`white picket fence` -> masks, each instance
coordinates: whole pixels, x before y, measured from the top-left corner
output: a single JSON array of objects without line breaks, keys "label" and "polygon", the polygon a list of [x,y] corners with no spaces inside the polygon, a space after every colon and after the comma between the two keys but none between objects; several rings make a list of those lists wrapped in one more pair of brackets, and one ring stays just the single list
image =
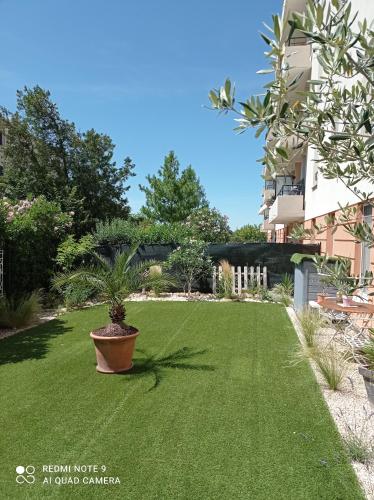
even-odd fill
[{"label": "white picket fence", "polygon": [[[261,267],[247,266],[231,266],[232,280],[232,294],[241,294],[242,290],[248,289],[257,286],[261,286],[267,289],[267,267],[264,266],[261,272]],[[212,288],[215,295],[219,282],[222,277],[222,266],[215,267],[214,265],[212,278],[213,278]]]}]

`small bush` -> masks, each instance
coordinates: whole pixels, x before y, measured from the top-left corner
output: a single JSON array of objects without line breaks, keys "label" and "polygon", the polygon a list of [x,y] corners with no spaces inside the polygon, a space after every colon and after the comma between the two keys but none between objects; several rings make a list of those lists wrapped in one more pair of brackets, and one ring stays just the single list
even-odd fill
[{"label": "small bush", "polygon": [[334,348],[327,348],[323,349],[315,348],[309,351],[312,359],[316,364],[319,371],[324,378],[330,389],[335,391],[340,389],[346,373],[347,368],[346,363],[346,359],[339,354]]},{"label": "small bush", "polygon": [[292,276],[286,273],[284,274],[280,283],[278,283],[272,288],[271,295],[274,301],[281,303],[287,307],[291,305],[292,301],[293,289],[294,289]]},{"label": "small bush", "polygon": [[373,451],[366,441],[360,435],[351,434],[344,438],[344,444],[347,452],[351,460],[359,463],[366,464],[370,462],[374,455]]},{"label": "small bush", "polygon": [[343,437],[343,441],[348,455],[351,460],[366,465],[374,458],[374,449],[373,445],[370,441],[370,431],[367,430],[373,425],[371,421],[374,415],[374,412],[364,406],[363,408],[365,416],[363,420],[357,421],[355,412],[352,421],[348,421],[344,412],[340,408],[340,416],[344,424],[345,430]]},{"label": "small bush", "polygon": [[265,286],[258,285],[256,288],[256,294],[260,300],[266,301],[270,301],[270,302],[274,301],[274,298],[271,293],[269,289],[264,287]]},{"label": "small bush", "polygon": [[207,244],[205,242],[194,240],[184,240],[177,249],[170,253],[164,268],[172,270],[184,285],[184,290],[187,291],[188,296],[190,296],[193,283],[200,279],[210,276],[212,272],[212,262],[210,257],[206,253]]},{"label": "small bush", "polygon": [[371,339],[368,344],[361,348],[360,352],[361,352],[363,358],[363,362],[370,370],[374,370],[374,338],[371,338]]},{"label": "small bush", "polygon": [[314,347],[316,335],[318,331],[327,321],[318,313],[319,312],[309,308],[304,308],[298,315],[298,317],[305,340],[308,347]]},{"label": "small bush", "polygon": [[68,309],[75,308],[79,308],[85,305],[88,300],[94,296],[95,292],[92,287],[87,286],[89,285],[73,284],[66,287],[62,292],[63,297],[65,306]]},{"label": "small bush", "polygon": [[41,296],[40,292],[36,291],[21,298],[16,299],[3,297],[0,301],[0,326],[8,328],[20,328],[28,326],[34,322],[41,310]]},{"label": "small bush", "polygon": [[225,259],[218,262],[222,269],[222,273],[218,282],[218,295],[222,297],[229,298],[233,295],[232,289],[233,281],[232,269],[230,264],[228,260]]},{"label": "small bush", "polygon": [[273,289],[272,289],[274,293],[281,295],[284,295],[293,296],[294,286],[293,280],[291,275],[287,273],[283,275],[281,282],[274,285]]}]

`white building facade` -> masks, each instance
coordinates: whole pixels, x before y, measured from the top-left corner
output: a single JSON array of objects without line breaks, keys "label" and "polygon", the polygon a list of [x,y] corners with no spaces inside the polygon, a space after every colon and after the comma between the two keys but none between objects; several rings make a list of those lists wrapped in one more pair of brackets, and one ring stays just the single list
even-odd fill
[{"label": "white building facade", "polygon": [[[263,230],[267,233],[268,241],[283,243],[290,242],[288,236],[296,224],[303,223],[305,228],[311,229],[316,224],[324,224],[325,216],[334,217],[339,213],[340,205],[357,205],[358,211],[357,218],[372,223],[372,205],[359,205],[358,198],[339,181],[326,179],[319,173],[315,158],[316,152],[310,147],[300,157],[295,159],[288,165],[284,165],[287,175],[272,177],[265,167],[263,174],[265,182],[263,193],[263,198],[260,214],[264,215]],[[327,254],[348,257],[352,262],[352,270],[356,275],[371,269],[374,262],[374,253],[363,244],[355,242],[343,227],[336,226],[334,230],[328,229],[319,234],[315,234],[311,242],[321,244],[321,252]],[[303,72],[303,78],[299,81],[297,91],[301,91],[307,89],[309,79],[319,79],[321,75],[321,68],[311,46],[305,37],[294,35],[286,48],[290,64],[294,69],[295,73]],[[374,0],[351,0],[353,12],[360,12],[357,20],[366,18],[369,24],[374,18]],[[306,0],[285,0],[283,8],[283,16],[289,18],[293,12],[305,12]],[[361,185],[365,192],[374,192],[374,185]]]}]

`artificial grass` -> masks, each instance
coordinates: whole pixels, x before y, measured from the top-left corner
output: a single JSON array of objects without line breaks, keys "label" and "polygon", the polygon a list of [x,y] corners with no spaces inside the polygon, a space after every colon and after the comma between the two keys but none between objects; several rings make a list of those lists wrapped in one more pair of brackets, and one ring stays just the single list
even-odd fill
[{"label": "artificial grass", "polygon": [[[1,419],[3,456],[0,471],[2,498],[88,498],[101,498],[133,500],[163,499],[356,499],[363,497],[309,365],[288,366],[288,355],[297,343],[296,335],[283,307],[274,304],[242,303],[143,303],[128,304],[128,321],[140,329],[133,373],[125,375],[104,375],[96,373],[94,351],[87,332],[106,323],[107,307],[99,307],[71,313],[49,323],[2,341],[0,345],[0,382],[2,389]],[[119,476],[121,485],[42,485],[43,477],[70,476],[82,477],[91,475]],[[41,466],[49,464],[73,465],[94,464],[107,466],[106,472],[95,474],[42,473]],[[36,468],[34,485],[17,484],[15,466],[30,464]]]}]

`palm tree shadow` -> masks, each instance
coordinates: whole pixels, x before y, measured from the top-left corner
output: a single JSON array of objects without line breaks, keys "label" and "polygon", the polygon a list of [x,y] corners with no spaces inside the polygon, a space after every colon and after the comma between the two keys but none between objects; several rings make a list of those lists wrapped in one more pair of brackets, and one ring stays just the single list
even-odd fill
[{"label": "palm tree shadow", "polygon": [[1,340],[0,359],[0,365],[9,364],[30,360],[35,360],[44,359],[47,355],[50,349],[50,344],[52,339],[72,331],[72,327],[66,325],[64,321],[57,318],[20,332],[14,335]]},{"label": "palm tree shadow", "polygon": [[136,350],[144,356],[134,359],[134,367],[129,371],[122,375],[129,377],[129,378],[138,377],[152,376],[154,381],[153,386],[147,391],[151,391],[157,388],[165,377],[168,370],[181,370],[204,371],[214,371],[216,367],[205,364],[194,364],[187,362],[198,356],[205,354],[208,350],[201,350],[197,351],[188,347],[184,347],[171,353],[160,357],[156,355],[148,355],[146,351],[141,349]]}]

